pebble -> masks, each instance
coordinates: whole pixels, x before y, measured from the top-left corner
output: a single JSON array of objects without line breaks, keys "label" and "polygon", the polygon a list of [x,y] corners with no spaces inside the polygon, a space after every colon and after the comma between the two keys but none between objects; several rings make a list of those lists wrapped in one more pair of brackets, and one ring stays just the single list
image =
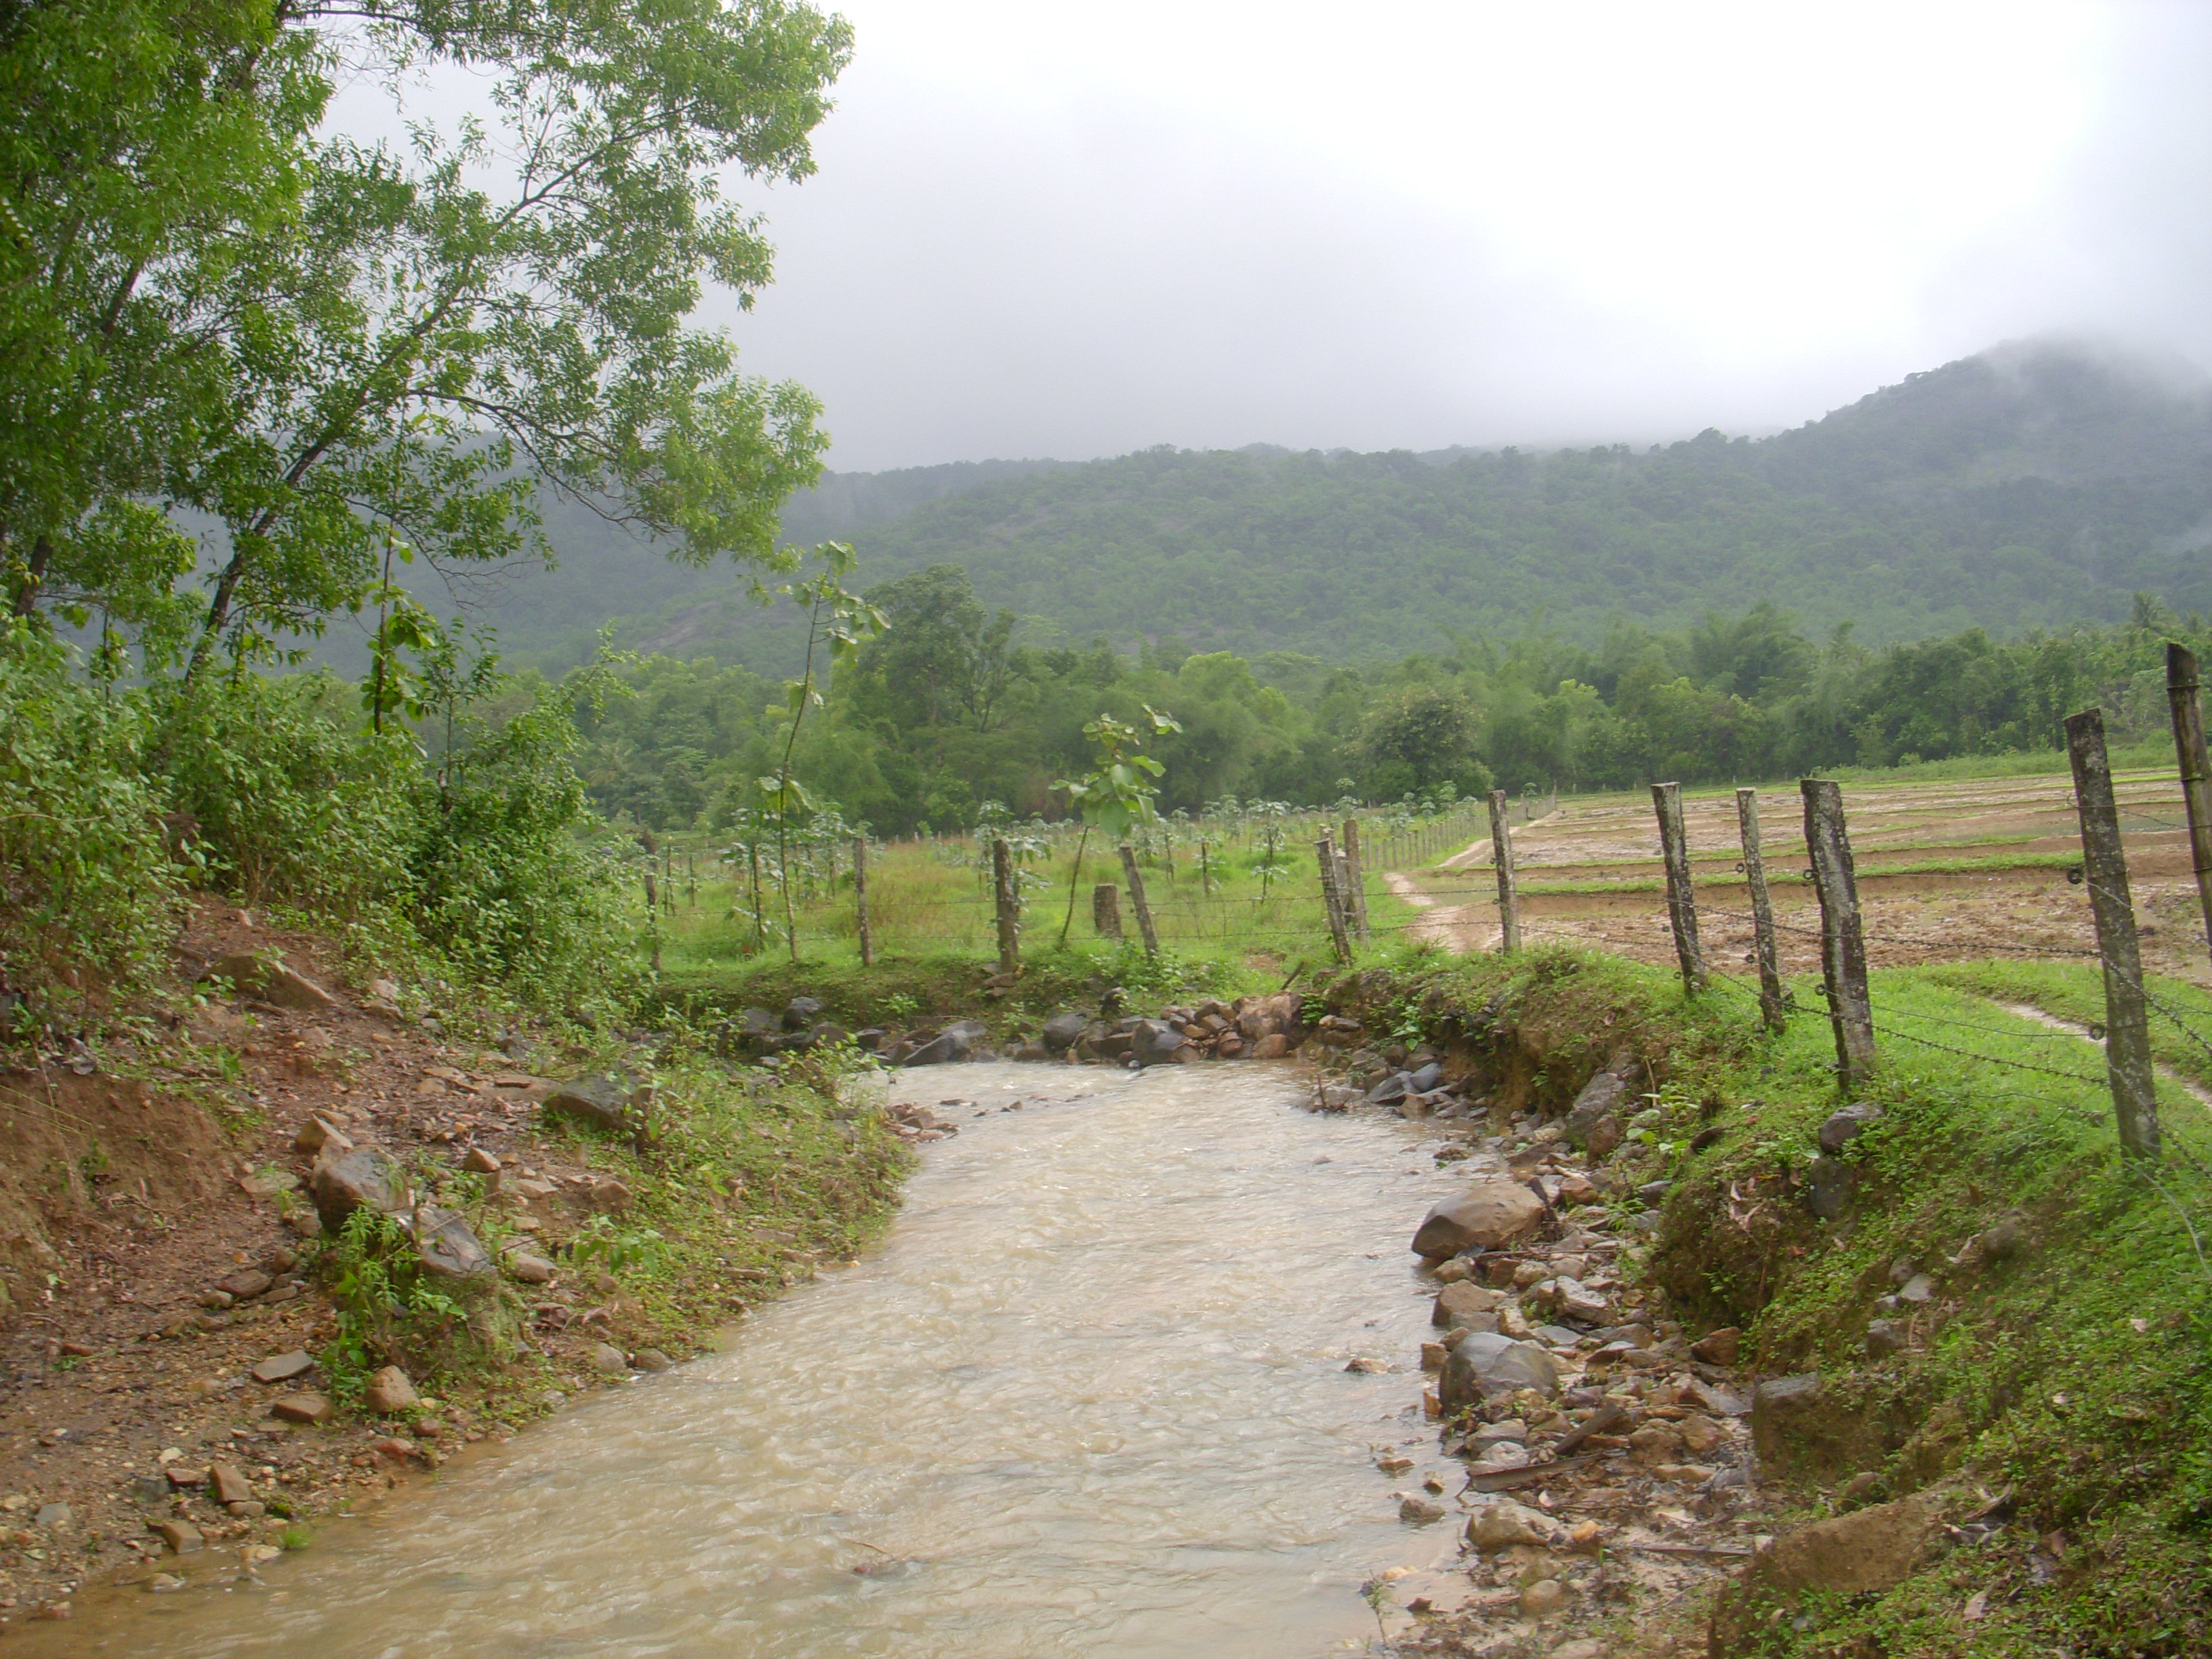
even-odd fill
[{"label": "pebble", "polygon": [[675,1362],[663,1352],[655,1348],[649,1347],[636,1352],[633,1358],[634,1366],[641,1370],[657,1373],[672,1369]]},{"label": "pebble", "polygon": [[42,1528],[54,1528],[69,1526],[73,1519],[73,1511],[67,1503],[53,1503],[41,1506],[35,1514],[34,1523]]},{"label": "pebble", "polygon": [[198,1528],[186,1521],[171,1520],[155,1524],[152,1528],[174,1554],[180,1555],[198,1552],[204,1547],[203,1538]]},{"label": "pebble", "polygon": [[538,1285],[550,1283],[556,1273],[555,1263],[543,1257],[526,1251],[513,1251],[505,1257],[506,1268],[510,1276],[522,1283]]},{"label": "pebble", "polygon": [[148,1583],[149,1592],[155,1594],[172,1593],[184,1589],[188,1583],[185,1577],[179,1574],[161,1573],[154,1576]]},{"label": "pebble", "polygon": [[502,1168],[501,1161],[495,1154],[482,1147],[472,1147],[462,1161],[462,1169],[471,1172],[492,1174],[500,1173]]},{"label": "pebble", "polygon": [[243,1472],[234,1464],[215,1463],[210,1472],[214,1502],[228,1506],[252,1501],[252,1490]]},{"label": "pebble", "polygon": [[1421,1498],[1407,1495],[1401,1498],[1399,1511],[1400,1522],[1413,1524],[1428,1524],[1443,1519],[1447,1511],[1442,1504]]},{"label": "pebble", "polygon": [[605,1374],[617,1374],[628,1370],[627,1362],[621,1351],[605,1343],[599,1343],[592,1346],[589,1357],[594,1369]]}]

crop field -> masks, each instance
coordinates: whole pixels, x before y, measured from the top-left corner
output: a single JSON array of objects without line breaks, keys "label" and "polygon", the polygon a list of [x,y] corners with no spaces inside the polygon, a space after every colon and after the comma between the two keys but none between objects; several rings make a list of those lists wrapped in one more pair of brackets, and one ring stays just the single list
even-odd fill
[{"label": "crop field", "polygon": [[[2074,957],[2095,947],[2086,889],[2071,879],[2081,860],[2069,778],[2050,774],[1845,785],[1844,799],[1871,966],[1894,967],[1996,957]],[[1514,834],[1524,939],[1594,945],[1648,962],[1674,961],[1657,830],[1649,792],[1562,799],[1557,811]],[[2120,771],[2114,781],[2147,970],[2212,985],[2191,864],[2185,814],[2175,770]],[[1714,969],[1747,971],[1753,939],[1733,790],[1685,791],[1684,808],[1702,945]],[[1410,931],[1457,950],[1494,950],[1501,935],[1487,840],[1428,867],[1389,876],[1393,892],[1421,912]],[[1759,789],[1761,839],[1784,973],[1818,972],[1819,909],[1808,874],[1801,796],[1782,784]]]}]

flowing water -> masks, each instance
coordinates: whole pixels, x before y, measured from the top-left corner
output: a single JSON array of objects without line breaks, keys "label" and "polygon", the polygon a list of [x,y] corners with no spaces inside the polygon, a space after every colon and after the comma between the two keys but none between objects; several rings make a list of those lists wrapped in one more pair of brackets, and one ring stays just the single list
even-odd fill
[{"label": "flowing water", "polygon": [[[1376,1628],[1358,1589],[1381,1568],[1434,1556],[1444,1529],[1403,1530],[1374,1449],[1425,1438],[1413,1360],[1428,1310],[1403,1242],[1425,1206],[1454,1185],[1394,1122],[1307,1114],[1289,1066],[1207,1064],[1141,1073],[985,1064],[900,1075],[892,1090],[961,1122],[961,1135],[928,1147],[886,1241],[750,1318],[720,1353],[594,1397],[503,1447],[488,1448],[248,1579],[213,1553],[177,1561],[191,1588],[160,1596],[131,1586],[80,1598],[75,1622],[26,1629],[22,1653],[313,1656],[316,1659],[550,1659],[555,1656],[842,1656],[1291,1659],[1363,1646]],[[1355,1357],[1388,1362],[1382,1375],[1346,1370]]]}]

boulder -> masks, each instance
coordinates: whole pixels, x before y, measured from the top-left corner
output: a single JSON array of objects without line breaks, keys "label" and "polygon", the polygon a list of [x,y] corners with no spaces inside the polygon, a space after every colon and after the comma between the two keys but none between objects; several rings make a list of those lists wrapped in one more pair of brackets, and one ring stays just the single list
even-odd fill
[{"label": "boulder", "polygon": [[1479,1402],[1486,1394],[1509,1394],[1527,1387],[1547,1397],[1556,1395],[1560,1387],[1558,1364],[1546,1348],[1495,1333],[1476,1331],[1469,1333],[1451,1347],[1440,1377],[1439,1395],[1447,1413]]},{"label": "boulder", "polygon": [[496,1264],[461,1215],[426,1206],[417,1211],[415,1218],[416,1255],[422,1270],[437,1279],[451,1281],[485,1280],[496,1276]]},{"label": "boulder", "polygon": [[1410,1072],[1407,1076],[1407,1089],[1410,1093],[1427,1093],[1436,1090],[1442,1080],[1442,1068],[1439,1063],[1432,1060],[1423,1064]]},{"label": "boulder", "polygon": [[1839,1158],[1826,1155],[1812,1159],[1807,1172],[1806,1201],[1813,1215],[1824,1221],[1837,1221],[1850,1211],[1856,1195],[1856,1176],[1852,1165]]},{"label": "boulder", "polygon": [[1470,1516],[1467,1528],[1467,1542],[1479,1549],[1503,1549],[1518,1546],[1542,1547],[1553,1542],[1560,1534],[1559,1524],[1540,1511],[1501,1498],[1480,1507]]},{"label": "boulder", "polygon": [[1462,1280],[1446,1285],[1436,1299],[1432,1311],[1432,1325],[1446,1327],[1465,1322],[1465,1316],[1494,1312],[1503,1298],[1500,1292]]},{"label": "boulder", "polygon": [[1411,1247],[1415,1253],[1434,1260],[1455,1255],[1469,1249],[1498,1249],[1534,1228],[1547,1212],[1543,1200],[1528,1188],[1510,1179],[1498,1178],[1475,1184],[1463,1197],[1442,1202],[1431,1210],[1416,1232]]},{"label": "boulder", "polygon": [[507,1273],[519,1282],[534,1285],[550,1283],[557,1272],[552,1261],[526,1251],[513,1250],[507,1255],[505,1263]]},{"label": "boulder", "polygon": [[1830,1115],[1819,1127],[1817,1138],[1822,1152],[1832,1156],[1841,1154],[1847,1145],[1866,1128],[1883,1117],[1884,1108],[1872,1103],[1860,1102],[1846,1105]]},{"label": "boulder", "polygon": [[1285,1057],[1291,1052],[1291,1039],[1286,1035],[1277,1033],[1261,1036],[1251,1042],[1246,1057],[1255,1060],[1270,1060]]},{"label": "boulder", "polygon": [[1056,1054],[1063,1053],[1082,1036],[1089,1022],[1079,1013],[1065,1012],[1054,1016],[1044,1024],[1042,1034],[1042,1045],[1051,1053]]},{"label": "boulder", "polygon": [[781,1030],[787,1032],[799,1032],[808,1030],[823,1018],[823,1006],[818,1000],[805,996],[793,998],[783,1012],[781,1020]]},{"label": "boulder", "polygon": [[936,1036],[917,1047],[900,1063],[910,1066],[966,1061],[988,1039],[989,1029],[981,1022],[961,1019],[943,1029]]},{"label": "boulder", "polygon": [[1177,1061],[1187,1039],[1177,1028],[1165,1020],[1138,1019],[1130,1034],[1130,1053],[1139,1067]]},{"label": "boulder", "polygon": [[1577,1095],[1566,1116],[1565,1126],[1570,1140],[1577,1146],[1588,1146],[1593,1128],[1602,1120],[1610,1116],[1617,1120],[1624,1109],[1634,1103],[1628,1084],[1618,1069],[1609,1067],[1595,1074]]},{"label": "boulder", "polygon": [[1413,1091],[1412,1074],[1401,1071],[1385,1078],[1369,1091],[1365,1097],[1368,1104],[1386,1105],[1402,1101]]},{"label": "boulder", "polygon": [[418,1403],[419,1396],[405,1372],[396,1365],[386,1365],[372,1375],[363,1393],[362,1404],[367,1410],[380,1415],[393,1415],[411,1409]]},{"label": "boulder", "polygon": [[547,1121],[568,1121],[598,1133],[626,1136],[634,1135],[639,1127],[646,1099],[644,1091],[630,1079],[620,1073],[608,1073],[583,1077],[556,1086],[541,1104],[541,1116]]},{"label": "boulder", "polygon": [[1690,1350],[1692,1358],[1706,1364],[1722,1367],[1732,1367],[1737,1363],[1741,1345],[1741,1332],[1738,1328],[1729,1327],[1715,1330],[1692,1344]]},{"label": "boulder", "polygon": [[389,1154],[371,1146],[338,1152],[335,1142],[320,1155],[308,1181],[309,1192],[324,1229],[331,1234],[340,1231],[355,1212],[365,1206],[389,1214],[404,1206],[407,1193],[404,1170]]},{"label": "boulder", "polygon": [[327,991],[289,967],[246,954],[227,955],[210,963],[201,978],[219,977],[231,981],[241,993],[280,1007],[313,1012],[335,1007],[335,1000]]},{"label": "boulder", "polygon": [[327,1145],[340,1144],[341,1151],[352,1149],[353,1142],[336,1127],[322,1117],[311,1115],[295,1135],[293,1144],[295,1150],[311,1156],[319,1154]]},{"label": "boulder", "polygon": [[1710,1632],[1709,1652],[1722,1656],[1747,1649],[1759,1632],[1768,1628],[1777,1607],[1793,1609],[1807,1591],[1837,1599],[1881,1594],[1905,1581],[1931,1559],[1942,1538],[1940,1511],[1932,1496],[1922,1494],[1823,1520],[1785,1534],[1762,1548],[1716,1601]]}]

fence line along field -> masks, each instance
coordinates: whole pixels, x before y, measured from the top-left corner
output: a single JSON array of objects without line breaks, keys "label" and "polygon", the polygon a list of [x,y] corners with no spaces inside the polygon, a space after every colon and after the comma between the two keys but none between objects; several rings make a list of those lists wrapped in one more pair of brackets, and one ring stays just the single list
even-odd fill
[{"label": "fence line along field", "polygon": [[[1882,968],[2000,957],[2095,954],[2073,792],[2063,774],[1846,785],[1844,798],[1871,964]],[[1514,832],[1522,926],[1528,944],[1574,941],[1657,963],[1674,961],[1657,826],[1648,793],[1562,798],[1557,811]],[[2116,793],[2146,968],[2154,973],[2211,984],[2179,777],[2172,767],[2117,774]],[[1700,929],[1715,969],[1743,973],[1753,945],[1733,790],[1684,791],[1683,807]],[[1819,969],[1819,908],[1808,877],[1801,798],[1794,783],[1760,787],[1758,811],[1784,971],[1808,974]],[[1458,950],[1495,950],[1501,930],[1487,843],[1434,867],[1390,876],[1393,893],[1419,913],[1407,931]]]},{"label": "fence line along field", "polygon": [[[1463,849],[1487,823],[1486,806],[1470,799],[1376,808],[1343,806],[1323,812],[1253,802],[1231,815],[1158,821],[1131,836],[1160,945],[1181,953],[1231,957],[1261,969],[1327,952],[1328,936],[1315,848],[1317,839],[1358,818],[1371,925],[1392,936],[1419,919],[1416,908],[1394,895],[1390,869],[1431,861]],[[1111,884],[1127,941],[1139,937],[1116,847],[1075,824],[995,819],[972,834],[868,843],[866,897],[874,951],[881,956],[996,953],[992,842],[1004,837],[1012,854],[1024,951],[1102,938],[1097,889]],[[832,837],[799,836],[783,850],[793,898],[787,924],[773,837],[746,843],[696,837],[660,842],[650,860],[665,971],[695,975],[788,952],[794,923],[801,957],[821,963],[859,957],[851,834],[842,830]],[[1522,819],[1549,810],[1549,802],[1521,802],[1515,810]]]}]

